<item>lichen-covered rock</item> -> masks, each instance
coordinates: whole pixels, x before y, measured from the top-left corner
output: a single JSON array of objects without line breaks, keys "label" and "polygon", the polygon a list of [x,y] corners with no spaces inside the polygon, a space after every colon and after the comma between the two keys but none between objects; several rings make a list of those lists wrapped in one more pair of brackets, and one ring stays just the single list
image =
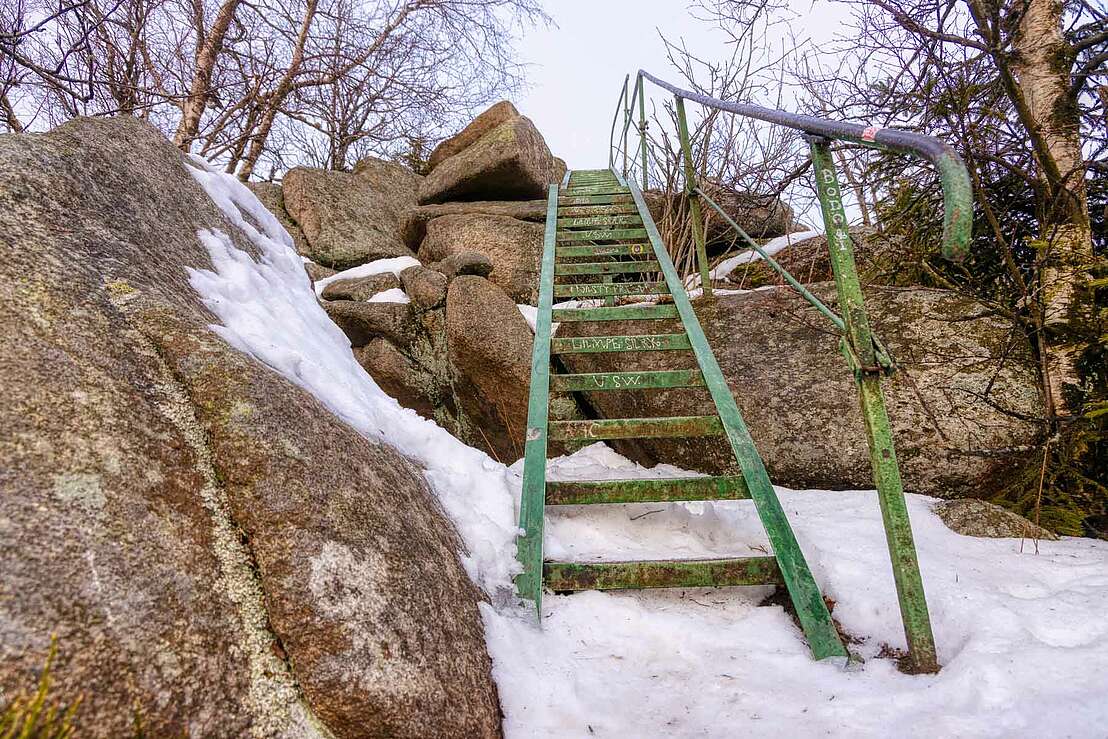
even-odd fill
[{"label": "lichen-covered rock", "polygon": [[1057,535],[1033,523],[1022,516],[991,503],[977,499],[946,500],[935,506],[934,511],[948,528],[960,535],[987,538],[1021,538],[1057,540]]},{"label": "lichen-covered rock", "polygon": [[421,310],[437,308],[445,302],[448,280],[445,274],[416,264],[402,271],[400,277],[404,292],[408,295],[414,308]]},{"label": "lichen-covered rock", "polygon": [[[884,383],[900,465],[908,492],[948,497],[978,497],[1019,458],[1008,451],[1030,445],[1039,429],[1018,416],[1033,417],[1040,406],[1035,371],[1023,335],[980,303],[943,290],[874,288],[865,295],[871,323],[902,369]],[[774,482],[792,488],[851,489],[872,487],[871,469],[855,387],[828,323],[789,288],[773,288],[693,303],[701,323]],[[706,390],[668,389],[624,393],[590,392],[587,400],[604,418],[711,413],[712,405]],[[622,451],[643,461],[663,461],[703,471],[733,469],[732,451],[724,438],[653,440],[617,445]],[[613,371],[628,355],[568,354],[560,356],[571,372]],[[677,330],[672,321],[607,322],[604,334],[664,333]],[[673,368],[671,352],[644,352],[635,357],[635,366],[644,370]],[[558,337],[597,333],[593,325],[568,323],[558,327]],[[835,305],[834,286],[822,282],[811,289],[826,302]]]},{"label": "lichen-covered rock", "polygon": [[305,269],[310,279],[313,283],[331,276],[337,274],[336,270],[314,263],[309,260],[304,263]]},{"label": "lichen-covered rock", "polygon": [[491,130],[508,120],[520,116],[519,112],[511,102],[505,100],[494,104],[480,114],[459,133],[441,142],[432,152],[427,160],[428,170],[432,171],[443,161],[459,153],[474,143]]},{"label": "lichen-covered rock", "polygon": [[415,330],[410,303],[366,302],[351,300],[325,301],[324,308],[329,316],[346,334],[353,347],[365,346],[373,337],[383,337],[398,345],[405,346],[411,342]]},{"label": "lichen-covered rock", "polygon": [[425,205],[409,210],[405,216],[402,231],[405,244],[414,251],[418,250],[426,234],[426,226],[429,221],[444,215],[465,215],[476,214],[506,216],[520,220],[545,223],[547,207],[547,200],[526,200],[522,201],[464,201]]},{"label": "lichen-covered rock", "polygon": [[541,135],[530,120],[522,116],[513,116],[486,132],[476,141],[438,164],[421,182],[419,188],[419,200],[421,204],[463,200],[514,200],[539,198],[545,195],[548,184],[553,181],[555,169],[552,155]]},{"label": "lichen-covered rock", "polygon": [[274,182],[251,182],[246,185],[264,206],[276,217],[293,239],[294,246],[299,254],[306,257],[309,253],[309,246],[302,230],[292,218],[285,207],[282,185]]},{"label": "lichen-covered rock", "polygon": [[62,702],[84,696],[75,720],[80,736],[131,736],[137,724],[149,736],[361,737],[498,736],[501,724],[474,591],[457,558],[459,544],[417,469],[391,448],[370,442],[334,417],[306,392],[225,343],[207,327],[213,319],[189,284],[187,269],[212,267],[196,231],[218,228],[255,259],[259,254],[190,177],[186,160],[154,127],[126,118],[74,120],[47,134],[0,136],[0,373],[6,399],[0,406],[0,597],[0,689],[9,696],[36,683],[53,635],[59,636],[51,693]]},{"label": "lichen-covered rock", "polygon": [[438,217],[428,223],[427,232],[419,251],[419,258],[426,263],[442,261],[451,255],[466,252],[478,252],[488,257],[494,267],[488,278],[501,287],[517,303],[536,305],[544,226],[499,215],[457,214]]},{"label": "lichen-covered rock", "polygon": [[326,300],[340,300],[367,301],[379,292],[400,287],[400,280],[391,272],[384,272],[365,277],[336,280],[327,284],[321,293],[321,297]]},{"label": "lichen-covered rock", "polygon": [[283,178],[282,187],[285,208],[302,230],[307,243],[305,255],[318,264],[341,270],[378,259],[413,255],[400,238],[401,216],[416,205],[415,195],[420,177],[398,164],[377,161],[372,165],[363,163],[362,171],[356,174],[298,167],[291,170]]},{"label": "lichen-covered rock", "polygon": [[482,253],[470,251],[464,251],[452,254],[439,262],[435,263],[435,267],[450,280],[460,275],[473,275],[481,277],[488,277],[494,269],[492,261]]},{"label": "lichen-covered rock", "polygon": [[533,336],[530,327],[520,313],[513,299],[494,283],[478,276],[461,276],[450,282],[446,310],[446,333],[448,354],[454,375],[454,394],[468,422],[480,429],[495,457],[505,463],[513,462],[523,455],[523,437],[526,426]]}]

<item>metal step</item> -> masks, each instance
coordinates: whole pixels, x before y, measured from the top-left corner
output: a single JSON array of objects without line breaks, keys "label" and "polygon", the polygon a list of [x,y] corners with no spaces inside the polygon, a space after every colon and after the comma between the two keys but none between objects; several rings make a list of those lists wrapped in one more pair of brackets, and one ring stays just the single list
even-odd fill
[{"label": "metal step", "polygon": [[636,206],[631,202],[620,204],[598,205],[570,206],[558,209],[558,218],[567,217],[593,217],[607,215],[614,215],[633,214],[637,216],[638,212]]},{"label": "metal step", "polygon": [[616,226],[629,225],[642,227],[642,219],[636,214],[630,215],[614,215],[587,217],[558,217],[557,226],[558,230],[569,228],[579,228],[603,226]]},{"label": "metal step", "polygon": [[549,440],[594,440],[648,438],[680,438],[718,436],[725,432],[718,416],[678,416],[674,417],[609,419],[550,422]]},{"label": "metal step", "polygon": [[628,244],[591,245],[555,247],[555,258],[593,257],[598,256],[626,256],[654,254],[649,244],[636,243]]},{"label": "metal step", "polygon": [[590,241],[605,240],[609,241],[630,240],[643,240],[647,238],[646,229],[603,229],[580,231],[557,231],[557,243],[563,244],[578,241]]},{"label": "metal step", "polygon": [[558,198],[558,206],[578,206],[593,205],[616,204],[626,204],[635,202],[630,194],[605,194],[603,195],[582,195],[572,196],[560,195]]},{"label": "metal step", "polygon": [[661,320],[678,318],[679,314],[675,306],[669,305],[627,306],[621,306],[590,308],[576,308],[556,309],[552,310],[552,320],[556,322],[576,322],[622,320]]},{"label": "metal step", "polygon": [[626,390],[667,388],[704,387],[705,383],[701,372],[698,368],[686,370],[670,370],[564,374],[551,376],[551,390],[559,392],[584,391]]},{"label": "metal step", "polygon": [[776,559],[770,556],[708,560],[669,560],[584,563],[550,562],[543,563],[544,586],[555,592],[686,587],[719,587],[784,584]]},{"label": "metal step", "polygon": [[601,262],[567,263],[555,263],[554,276],[575,275],[598,275],[644,273],[656,273],[660,271],[660,266],[658,262],[653,260],[641,260],[637,261]]},{"label": "metal step", "polygon": [[546,482],[546,505],[574,505],[675,502],[748,499],[749,495],[745,481],[741,476],[707,476],[701,477],[646,479]]},{"label": "metal step", "polygon": [[619,335],[605,336],[589,336],[558,338],[551,338],[551,354],[628,352],[687,350],[691,348],[688,336],[684,333],[665,334]]},{"label": "metal step", "polygon": [[569,187],[562,190],[561,194],[565,196],[617,195],[628,195],[631,193],[627,188],[617,185],[601,185],[593,186]]},{"label": "metal step", "polygon": [[633,295],[669,295],[669,290],[665,282],[619,282],[615,283],[591,283],[557,284],[553,285],[553,293],[555,297],[569,297],[582,298]]}]

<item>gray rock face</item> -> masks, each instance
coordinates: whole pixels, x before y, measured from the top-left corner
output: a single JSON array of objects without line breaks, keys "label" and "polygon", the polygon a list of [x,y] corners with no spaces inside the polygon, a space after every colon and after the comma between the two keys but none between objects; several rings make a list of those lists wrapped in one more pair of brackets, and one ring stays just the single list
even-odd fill
[{"label": "gray rock face", "polygon": [[949,528],[960,535],[987,538],[1025,538],[1051,540],[1057,540],[1058,536],[1021,516],[994,504],[975,499],[942,501],[933,510]]},{"label": "gray rock face", "polygon": [[334,270],[314,263],[309,261],[305,263],[305,268],[310,280],[314,283],[320,280],[338,273]]},{"label": "gray rock face", "polygon": [[518,303],[536,304],[544,226],[500,215],[458,214],[442,216],[429,222],[427,226],[427,234],[419,250],[419,258],[426,263],[439,262],[454,254],[465,252],[478,252],[487,256],[494,266],[488,278],[498,285]]},{"label": "gray rock face", "polygon": [[424,178],[419,187],[419,200],[421,204],[461,200],[517,200],[543,197],[555,174],[555,166],[550,151],[542,137],[530,120],[522,116],[514,116],[504,121],[455,154],[442,161]]},{"label": "gray rock face", "polygon": [[375,160],[373,164],[361,163],[361,170],[355,174],[297,167],[287,173],[282,184],[285,208],[302,230],[307,244],[305,255],[318,264],[340,270],[378,259],[412,255],[400,237],[401,217],[406,211],[416,206],[415,193],[421,178],[400,165]]},{"label": "gray rock face", "polygon": [[[335,736],[498,736],[501,724],[476,604],[478,596],[457,560],[458,543],[417,470],[391,448],[371,443],[329,414],[313,397],[224,343],[206,327],[213,320],[187,283],[186,267],[211,268],[196,230],[218,227],[251,254],[253,250],[192,179],[179,152],[152,127],[131,118],[74,120],[45,135],[0,136],[0,380],[7,396],[0,406],[0,531],[0,689],[12,696],[36,681],[53,633],[59,635],[52,693],[63,702],[84,695],[76,721],[82,736],[130,736],[137,716],[149,736],[320,736],[319,725]],[[336,449],[354,463],[335,466]]]},{"label": "gray rock face", "polygon": [[310,248],[302,230],[288,213],[284,203],[284,197],[281,184],[270,182],[257,182],[255,183],[247,183],[247,186],[267,209],[276,216],[278,220],[293,239],[297,252],[303,256],[309,256]]},{"label": "gray rock face", "polygon": [[[872,324],[903,369],[885,384],[897,452],[907,491],[945,497],[968,497],[979,493],[1014,460],[1002,451],[1031,443],[1036,433],[1035,425],[1018,420],[997,408],[1033,416],[1040,401],[1028,349],[1009,325],[975,302],[941,290],[876,288],[866,294]],[[792,488],[872,488],[871,470],[854,383],[823,319],[789,289],[770,289],[695,303],[700,321],[775,483]],[[586,398],[603,418],[711,413],[708,392],[691,388],[627,393],[592,393]],[[731,450],[724,438],[645,442],[620,445],[621,450],[643,461],[663,461],[706,472],[734,468]],[[561,357],[572,372],[613,371],[612,354],[572,354]],[[675,330],[675,322],[629,321],[606,324],[605,334],[664,333]],[[673,368],[673,357],[646,351],[633,360],[642,369]],[[588,324],[562,324],[558,336],[586,335],[596,329]],[[825,283],[812,287],[823,300],[834,306],[834,287]],[[985,392],[993,406],[980,400]]]},{"label": "gray rock face", "polygon": [[489,131],[508,120],[519,117],[519,112],[511,102],[504,100],[496,103],[480,114],[458,134],[443,141],[434,149],[428,159],[428,168],[431,172],[443,161],[459,153],[466,148],[476,142]]},{"label": "gray rock face", "polygon": [[320,296],[326,300],[343,300],[366,301],[378,293],[387,290],[396,288],[400,286],[400,281],[392,272],[385,272],[361,278],[353,278],[337,280],[326,285]]},{"label": "gray rock face", "polygon": [[[863,284],[898,285],[897,274],[900,261],[910,258],[898,239],[878,233],[874,229],[859,227],[850,229],[858,273]],[[804,284],[834,280],[826,236],[821,235],[793,243],[774,255],[774,259]],[[729,279],[730,285],[721,285],[746,289],[774,284],[784,284],[783,278],[762,259],[740,266],[733,271]]]},{"label": "gray rock face", "polygon": [[420,206],[407,212],[402,229],[404,242],[412,251],[417,251],[426,234],[426,226],[429,221],[444,215],[470,215],[474,214],[506,216],[520,220],[545,223],[547,205],[546,200],[527,200],[523,201],[487,201],[453,202]]}]

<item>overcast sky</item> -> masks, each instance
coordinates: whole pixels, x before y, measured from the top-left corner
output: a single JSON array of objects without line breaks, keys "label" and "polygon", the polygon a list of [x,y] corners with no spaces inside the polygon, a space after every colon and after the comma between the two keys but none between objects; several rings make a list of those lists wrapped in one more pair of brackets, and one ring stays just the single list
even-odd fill
[{"label": "overcast sky", "polygon": [[[659,30],[673,41],[683,38],[689,49],[707,59],[720,59],[728,54],[724,33],[692,17],[684,0],[560,0],[548,2],[547,9],[557,26],[529,31],[517,44],[521,59],[532,65],[526,75],[531,88],[514,98],[518,108],[535,122],[555,154],[564,158],[571,168],[593,168],[607,165],[609,128],[624,75],[642,68],[670,81],[680,81],[667,62]],[[798,17],[793,27],[820,43],[841,30],[845,14],[843,6],[823,0],[792,0],[791,9]],[[780,42],[780,35],[766,43]]]}]

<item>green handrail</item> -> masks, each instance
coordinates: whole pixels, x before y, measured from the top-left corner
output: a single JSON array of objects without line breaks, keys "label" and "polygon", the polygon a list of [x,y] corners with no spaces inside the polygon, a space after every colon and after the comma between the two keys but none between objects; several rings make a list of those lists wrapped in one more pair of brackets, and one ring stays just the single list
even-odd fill
[{"label": "green handrail", "polygon": [[[864,304],[837,175],[830,152],[831,140],[842,140],[872,148],[910,153],[930,161],[938,170],[944,198],[943,255],[959,262],[968,253],[972,221],[972,194],[968,172],[956,151],[942,140],[906,131],[855,124],[720,100],[675,86],[640,69],[636,76],[634,97],[624,108],[622,179],[628,179],[626,136],[636,98],[640,109],[639,126],[643,189],[648,184],[644,78],[673,94],[684,167],[685,187],[704,297],[712,296],[699,202],[703,200],[796,291],[832,322],[842,334],[841,349],[855,379],[904,628],[915,669],[930,672],[938,670],[936,650],[881,383],[882,376],[896,369],[891,359],[872,332]],[[832,311],[754,241],[697,183],[684,101],[800,130],[806,134],[825,226],[841,317]],[[628,75],[625,81],[619,104],[626,102]],[[610,152],[615,148],[613,119]],[[615,172],[614,154],[610,154],[610,165]]]}]

